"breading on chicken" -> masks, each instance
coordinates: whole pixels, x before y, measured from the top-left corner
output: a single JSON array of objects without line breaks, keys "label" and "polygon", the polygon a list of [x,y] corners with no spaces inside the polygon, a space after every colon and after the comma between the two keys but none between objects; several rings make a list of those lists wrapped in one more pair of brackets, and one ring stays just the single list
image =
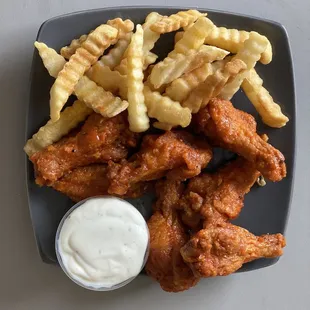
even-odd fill
[{"label": "breading on chicken", "polygon": [[191,179],[182,198],[177,207],[183,210],[182,221],[192,228],[196,228],[201,219],[206,219],[209,209],[213,208],[228,220],[235,219],[239,214],[243,206],[244,197],[250,190],[252,186],[256,181],[260,174],[256,169],[254,164],[240,157],[214,173],[204,173]]},{"label": "breading on chicken", "polygon": [[180,248],[185,245],[189,238],[182,224],[174,207],[178,201],[182,193],[184,185],[178,181],[166,180],[157,182],[156,190],[158,198],[154,208],[155,211],[148,223],[150,235],[150,250],[148,260],[145,267],[147,274],[159,282],[163,290],[171,292],[178,292],[188,289],[196,284],[199,280],[193,273],[189,267],[184,261],[180,253]]},{"label": "breading on chicken", "polygon": [[139,135],[131,132],[128,127],[127,114],[123,113],[111,118],[105,118],[94,112],[86,121],[79,132],[75,135],[70,135],[63,138],[60,141],[49,146],[43,150],[32,155],[30,159],[34,164],[37,179],[36,182],[41,185],[47,184],[51,184],[75,168],[95,163],[106,163],[111,160],[116,161],[126,158],[129,148],[133,148],[137,146]]},{"label": "breading on chicken", "polygon": [[[108,195],[109,181],[106,176],[107,170],[107,164],[95,164],[87,166],[75,168],[72,172],[68,173],[58,180],[53,183],[52,186],[53,188],[69,197],[74,201],[77,202],[90,197],[102,195]],[[120,198],[135,198],[140,197],[151,190],[152,184],[149,182],[141,182],[133,185],[127,192],[125,197],[123,196]]]},{"label": "breading on chicken", "polygon": [[193,118],[192,125],[196,131],[204,134],[210,139],[213,145],[227,149],[240,155],[255,164],[257,170],[261,172],[263,176],[272,181],[279,181],[286,176],[286,170],[285,159],[282,153],[268,143],[256,133],[256,123],[254,117],[247,113],[233,107],[231,102],[219,99],[212,99],[208,105],[197,113]]},{"label": "breading on chicken", "polygon": [[217,223],[213,222],[209,223],[206,227],[193,236],[187,244],[181,248],[181,254],[184,260],[191,268],[194,273],[197,277],[211,277],[228,275],[236,271],[241,268],[243,264],[259,258],[273,258],[284,254],[282,249],[286,244],[284,236],[280,234],[256,236],[245,229],[234,225],[228,222],[219,220]]},{"label": "breading on chicken", "polygon": [[189,133],[184,131],[168,132],[161,135],[145,135],[140,150],[140,151],[127,161],[120,162],[120,164],[109,162],[109,171],[108,176],[111,180],[111,184],[109,188],[109,193],[112,194],[124,195],[132,184],[143,181],[155,180],[165,176],[169,179],[176,180],[185,180],[199,174],[203,168],[207,166],[212,156],[212,151],[207,142],[200,138],[195,137]]}]

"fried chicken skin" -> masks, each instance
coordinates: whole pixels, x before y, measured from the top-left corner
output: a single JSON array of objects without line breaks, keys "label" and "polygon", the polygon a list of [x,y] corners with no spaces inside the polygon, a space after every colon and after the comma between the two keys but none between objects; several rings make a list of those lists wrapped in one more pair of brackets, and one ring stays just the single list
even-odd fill
[{"label": "fried chicken skin", "polygon": [[208,105],[197,113],[193,118],[192,125],[196,131],[205,134],[211,141],[213,145],[225,148],[242,156],[255,164],[257,170],[261,172],[263,176],[272,181],[281,181],[286,175],[286,170],[285,159],[282,153],[269,144],[261,137],[256,132],[256,123],[254,117],[247,113],[233,107],[231,102],[219,99],[212,99]]},{"label": "fried chicken skin", "polygon": [[[66,195],[71,199],[76,202],[77,202],[90,197],[108,194],[109,181],[106,176],[107,172],[107,164],[95,164],[87,166],[75,168],[75,169],[58,180],[52,184],[52,187],[58,191]],[[127,192],[125,197],[123,196],[120,198],[135,198],[139,197],[151,190],[152,184],[149,182],[144,182],[140,183],[137,183],[132,187]]]},{"label": "fried chicken skin", "polygon": [[109,193],[121,195],[125,194],[131,185],[138,182],[158,179],[165,176],[169,179],[176,180],[185,180],[199,174],[203,168],[207,166],[212,156],[212,151],[207,142],[200,138],[195,137],[189,133],[184,131],[176,131],[174,132],[167,132],[161,135],[146,135],[143,140],[140,151],[133,156],[129,161],[124,161],[119,164],[111,162],[109,162],[109,171],[108,176],[111,180],[111,184],[109,188]]},{"label": "fried chicken skin", "polygon": [[211,277],[228,275],[240,269],[244,263],[260,258],[273,258],[284,254],[282,249],[286,244],[284,236],[280,234],[256,236],[245,229],[234,225],[225,221],[218,221],[217,223],[211,222],[203,229],[193,236],[189,242],[181,248],[180,252],[185,262],[188,263],[194,273],[198,277]]},{"label": "fried chicken skin", "polygon": [[185,245],[189,238],[182,224],[174,207],[181,195],[183,190],[183,185],[178,181],[166,180],[168,181],[158,181],[156,188],[158,199],[154,207],[154,213],[148,222],[150,237],[150,253],[145,268],[147,274],[159,282],[163,290],[170,292],[177,292],[186,290],[195,285],[200,279],[195,277],[189,266],[184,262],[180,252],[180,248]]},{"label": "fried chicken skin", "polygon": [[32,155],[30,159],[34,164],[37,178],[36,181],[39,185],[50,184],[54,182],[76,167],[84,166],[95,163],[106,163],[111,160],[118,161],[126,157],[129,149],[137,146],[139,135],[133,133],[129,130],[126,113],[120,114],[112,118],[105,118],[98,114],[92,113],[86,121],[79,132],[75,135],[70,135],[61,139],[60,141],[49,146],[43,150]]},{"label": "fried chicken skin", "polygon": [[218,212],[225,218],[229,220],[235,219],[239,214],[244,204],[244,196],[248,193],[260,174],[256,169],[254,164],[239,156],[239,158],[220,169],[214,174],[204,173],[191,179],[183,196],[178,205],[179,208],[183,210],[182,221],[190,227],[193,228],[197,227],[200,220],[206,218],[210,208],[214,209]]}]

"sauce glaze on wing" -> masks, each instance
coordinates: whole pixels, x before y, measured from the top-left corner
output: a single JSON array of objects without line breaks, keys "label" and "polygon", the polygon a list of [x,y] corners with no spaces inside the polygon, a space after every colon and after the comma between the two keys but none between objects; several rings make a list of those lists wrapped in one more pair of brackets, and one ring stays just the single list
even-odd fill
[{"label": "sauce glaze on wing", "polygon": [[165,176],[169,179],[176,180],[185,180],[199,174],[203,168],[205,168],[211,159],[212,155],[212,151],[209,145],[204,139],[196,137],[185,131],[169,131],[161,135],[148,135],[144,136],[140,151],[133,156],[127,161],[120,162],[120,164],[109,162],[109,176],[111,183],[108,193],[121,195],[125,194],[129,187],[133,184],[142,181],[146,181],[158,179]]},{"label": "sauce glaze on wing", "polygon": [[234,108],[231,102],[215,98],[211,100],[209,104],[198,112],[193,118],[192,125],[196,131],[204,134],[210,139],[213,145],[227,149],[240,155],[255,164],[257,170],[261,172],[263,176],[272,181],[281,181],[286,175],[286,170],[285,159],[282,153],[264,140],[256,131],[256,123],[253,116],[243,111]]},{"label": "sauce glaze on wing", "polygon": [[175,206],[179,199],[185,186],[179,181],[165,180],[167,181],[158,181],[156,185],[156,190],[158,198],[154,207],[154,213],[148,222],[150,237],[150,253],[145,267],[147,274],[159,282],[163,290],[170,292],[177,292],[186,290],[195,285],[200,279],[195,277],[188,265],[184,262],[180,252],[181,247],[185,245],[190,238],[178,216]]},{"label": "sauce glaze on wing", "polygon": [[[58,180],[53,183],[52,187],[58,191],[66,195],[74,201],[77,202],[85,199],[91,197],[103,195],[108,195],[109,181],[106,176],[107,172],[107,164],[95,164],[83,167],[79,167],[68,173]],[[153,186],[152,182],[141,182],[133,185],[128,191],[125,196],[120,196],[120,198],[137,198],[148,192],[150,192]]]},{"label": "sauce glaze on wing", "polygon": [[128,127],[127,117],[127,113],[123,113],[111,118],[105,118],[94,112],[86,121],[79,132],[75,135],[70,135],[61,139],[60,141],[49,146],[43,150],[34,154],[30,158],[34,165],[37,178],[36,180],[39,185],[51,184],[75,168],[95,163],[106,163],[111,160],[118,161],[126,157],[128,153],[128,149],[136,147],[139,139],[139,135],[130,131]]}]

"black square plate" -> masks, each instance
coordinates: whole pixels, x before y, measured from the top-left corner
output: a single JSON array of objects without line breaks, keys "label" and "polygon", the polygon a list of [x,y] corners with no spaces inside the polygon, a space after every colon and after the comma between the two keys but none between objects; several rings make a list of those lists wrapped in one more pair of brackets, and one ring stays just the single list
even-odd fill
[{"label": "black square plate", "polygon": [[[227,13],[201,9],[209,13],[209,17],[216,25],[240,29],[257,31],[267,36],[273,45],[274,58],[271,64],[266,66],[258,64],[257,69],[269,91],[276,101],[280,103],[284,112],[290,119],[289,123],[282,129],[272,129],[262,124],[255,110],[244,94],[240,90],[234,97],[233,102],[235,106],[255,116],[258,123],[259,131],[268,134],[271,143],[282,151],[286,158],[287,168],[287,177],[279,183],[268,182],[267,186],[260,188],[253,188],[250,193],[246,196],[244,209],[236,222],[256,234],[284,232],[288,215],[292,189],[294,170],[295,136],[295,101],[292,62],[287,34],[283,26],[277,23],[256,18]],[[173,7],[121,7],[93,10],[75,13],[54,18],[47,21],[42,25],[36,39],[59,51],[61,47],[66,45],[76,38],[110,19],[118,17],[125,19],[129,18],[136,23],[142,23],[149,12],[156,11],[163,15],[168,15],[187,8]],[[40,188],[35,184],[32,164],[27,160],[27,181],[30,211],[38,248],[43,261],[49,263],[56,263],[54,244],[55,232],[62,217],[73,204],[68,198],[50,188],[44,187]],[[36,50],[33,59],[31,78],[31,87],[26,134],[28,139],[48,120],[49,112],[49,91],[53,81],[45,69]],[[172,48],[173,40],[173,34],[163,36],[155,47],[155,51],[161,58]],[[251,270],[260,268],[276,263],[276,259],[262,259],[245,265],[241,270]],[[150,214],[151,196],[134,202],[146,217]],[[219,152],[216,157],[216,161],[224,161],[223,153]]]}]

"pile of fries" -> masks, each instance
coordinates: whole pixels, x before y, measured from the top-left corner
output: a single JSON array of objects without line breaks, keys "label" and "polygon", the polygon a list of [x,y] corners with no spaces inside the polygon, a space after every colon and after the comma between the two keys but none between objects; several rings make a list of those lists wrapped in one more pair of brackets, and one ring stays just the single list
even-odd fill
[{"label": "pile of fries", "polygon": [[[218,97],[229,100],[241,87],[262,118],[263,122],[272,127],[280,128],[288,122],[288,118],[282,113],[280,107],[263,86],[263,81],[254,69],[258,61],[266,65],[272,61],[272,47],[268,39],[259,33],[218,27],[203,13],[196,10],[179,11],[171,16],[162,16],[155,12],[149,13],[143,25],[134,25],[131,20],[113,19],[77,39],[73,40],[70,45],[62,48],[59,54],[53,49],[40,42],[34,42],[48,73],[56,79],[50,91],[50,120],[26,144],[25,151],[29,156],[55,142],[65,135],[94,111],[108,118],[112,117],[127,109],[130,128],[132,132],[145,132],[151,125],[162,130],[169,130],[178,126],[186,127],[190,124],[192,115],[207,105],[211,98]],[[160,36],[176,30],[174,49],[161,61],[157,61],[158,56],[151,51]],[[71,94],[78,98],[73,105],[62,110]],[[150,118],[156,119],[151,123]]]}]

